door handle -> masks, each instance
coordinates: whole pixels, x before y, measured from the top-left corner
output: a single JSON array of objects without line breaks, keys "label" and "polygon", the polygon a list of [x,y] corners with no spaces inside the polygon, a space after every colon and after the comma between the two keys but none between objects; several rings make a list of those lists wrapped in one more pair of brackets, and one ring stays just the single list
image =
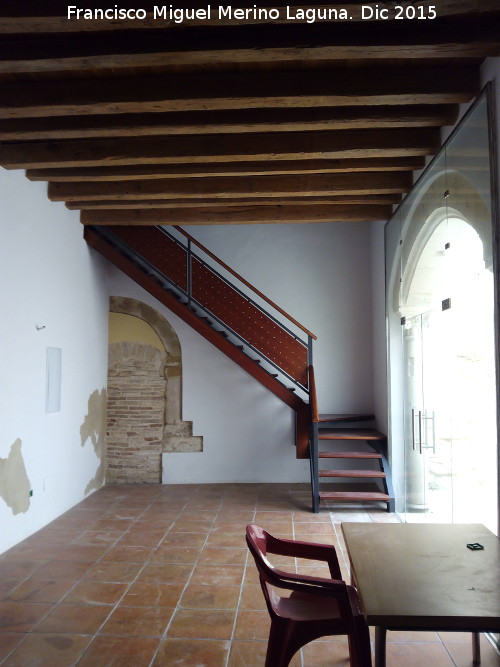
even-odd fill
[{"label": "door handle", "polygon": [[412,417],[411,421],[412,425],[412,450],[415,451],[415,410],[416,409],[412,408]]},{"label": "door handle", "polygon": [[418,443],[417,442],[415,436],[415,420],[416,412],[414,408],[412,408],[412,448],[414,452],[417,447],[417,443],[419,449],[419,453],[422,454],[422,412],[420,409],[418,412]]},{"label": "door handle", "polygon": [[422,412],[420,409],[418,413],[419,434],[419,453],[422,454]]}]

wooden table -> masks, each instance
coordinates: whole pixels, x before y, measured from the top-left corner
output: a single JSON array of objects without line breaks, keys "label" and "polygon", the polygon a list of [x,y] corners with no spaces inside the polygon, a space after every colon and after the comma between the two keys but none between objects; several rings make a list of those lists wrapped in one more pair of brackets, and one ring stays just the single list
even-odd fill
[{"label": "wooden table", "polygon": [[[413,524],[341,523],[350,560],[352,584],[357,587],[369,625],[376,626],[375,645],[375,667],[385,667],[385,639],[387,630],[419,630],[464,631],[473,633],[474,661],[479,659],[479,631],[500,632],[500,540],[481,524]],[[467,543],[481,543],[485,549],[473,551],[466,547]]]}]

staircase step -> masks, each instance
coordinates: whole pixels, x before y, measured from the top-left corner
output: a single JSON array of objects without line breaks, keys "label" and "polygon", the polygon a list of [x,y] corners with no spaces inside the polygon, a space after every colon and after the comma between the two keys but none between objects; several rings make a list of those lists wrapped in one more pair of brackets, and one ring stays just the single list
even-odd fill
[{"label": "staircase step", "polygon": [[382,459],[382,455],[377,453],[363,452],[348,452],[319,452],[318,457],[321,458],[334,458],[365,459]]},{"label": "staircase step", "polygon": [[342,440],[386,440],[386,435],[374,429],[356,428],[349,428],[345,429],[339,428],[330,428],[326,429],[321,429],[318,435],[319,439]]},{"label": "staircase step", "polygon": [[319,477],[328,477],[339,478],[343,477],[354,478],[385,478],[386,476],[384,472],[379,470],[319,470]]},{"label": "staircase step", "polygon": [[379,501],[386,502],[390,501],[390,496],[381,492],[356,492],[352,491],[346,492],[338,491],[336,492],[330,491],[328,492],[319,492],[320,499],[336,500],[343,501]]},{"label": "staircase step", "polygon": [[358,414],[347,413],[343,414],[319,414],[319,422],[341,422],[339,423],[348,422],[370,421],[376,418],[373,414]]}]

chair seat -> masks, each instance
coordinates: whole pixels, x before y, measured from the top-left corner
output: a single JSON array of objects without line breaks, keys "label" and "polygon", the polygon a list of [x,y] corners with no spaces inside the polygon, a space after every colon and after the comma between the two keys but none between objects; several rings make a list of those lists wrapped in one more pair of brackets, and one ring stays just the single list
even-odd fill
[{"label": "chair seat", "polygon": [[295,591],[289,597],[280,598],[276,606],[276,612],[284,618],[290,618],[299,621],[318,621],[331,619],[333,624],[338,621],[340,630],[344,625],[341,620],[339,606],[337,600],[333,599],[325,598],[318,605],[318,595],[309,594]]}]

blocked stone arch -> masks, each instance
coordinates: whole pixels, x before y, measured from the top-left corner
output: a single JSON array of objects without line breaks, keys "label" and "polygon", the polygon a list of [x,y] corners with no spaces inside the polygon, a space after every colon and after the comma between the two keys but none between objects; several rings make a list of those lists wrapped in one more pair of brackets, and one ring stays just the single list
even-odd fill
[{"label": "blocked stone arch", "polygon": [[[154,330],[164,347],[165,355],[151,346],[126,342],[110,344],[110,365],[116,366],[117,357],[126,356],[130,367],[140,369],[148,367],[153,374],[153,378],[150,382],[162,387],[163,403],[161,424],[156,423],[155,427],[161,427],[161,442],[158,442],[158,456],[149,457],[160,461],[162,452],[191,452],[202,451],[202,437],[192,435],[192,422],[182,420],[182,358],[180,342],[175,331],[171,325],[157,310],[138,300],[126,297],[111,296],[108,311],[136,317],[145,322]],[[144,471],[135,473],[138,482],[159,481],[162,477],[162,470],[146,470],[153,465],[146,462],[146,451],[144,451]],[[113,473],[114,479],[108,479],[115,482],[123,481],[133,482],[134,467],[126,464],[128,458],[124,458],[125,466]],[[141,440],[137,439],[130,448],[128,459],[141,456],[136,451]],[[143,439],[150,441],[140,446],[151,454],[153,437]],[[154,381],[154,375],[163,381],[159,385]],[[108,470],[110,470],[108,445]],[[124,467],[128,468],[128,473],[125,473]]]}]

